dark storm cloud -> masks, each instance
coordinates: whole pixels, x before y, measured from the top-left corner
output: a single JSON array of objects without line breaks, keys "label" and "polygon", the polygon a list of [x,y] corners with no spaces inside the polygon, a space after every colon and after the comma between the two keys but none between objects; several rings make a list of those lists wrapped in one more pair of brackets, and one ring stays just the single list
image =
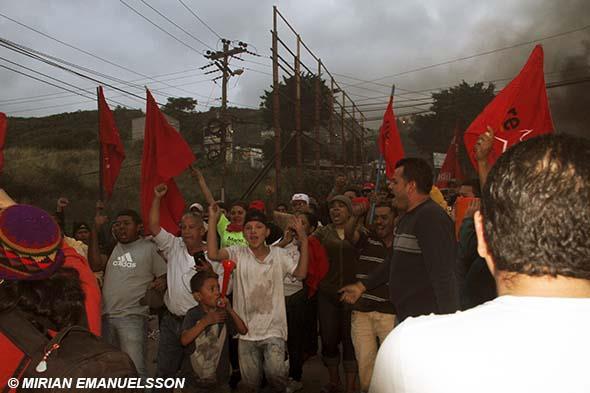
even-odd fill
[{"label": "dark storm cloud", "polygon": [[[494,1],[395,1],[386,0],[364,1],[322,1],[277,2],[279,9],[298,31],[306,44],[321,58],[331,72],[367,80],[381,78],[378,82],[386,85],[365,84],[346,88],[355,99],[387,95],[392,82],[405,89],[418,90],[454,85],[462,80],[471,82],[513,77],[524,63],[534,44],[398,77],[383,77],[424,66],[573,29],[590,23],[590,2],[579,0],[559,1],[546,0]],[[147,75],[156,75],[192,69],[192,78],[167,82],[171,85],[186,83],[180,90],[150,81],[137,82],[162,91],[156,97],[161,103],[169,96],[193,96],[200,102],[200,111],[219,103],[220,87],[210,82],[194,83],[207,78],[197,69],[207,62],[202,56],[166,35],[116,0],[89,2],[39,1],[4,2],[0,12],[107,59]],[[253,69],[230,81],[229,104],[258,107],[260,94],[271,85],[270,51],[273,1],[209,1],[183,0],[216,31],[225,38],[244,41],[263,57],[243,56],[264,65],[233,61],[233,68],[245,67]],[[140,77],[72,50],[0,18],[1,36],[125,80],[134,80]],[[221,48],[218,38],[192,16],[177,0],[145,0],[151,5],[213,48]],[[587,31],[545,41],[546,72],[561,69],[571,56],[580,56],[585,49],[580,43],[588,36]],[[56,89],[0,69],[1,101],[56,92]],[[61,99],[8,106],[0,109],[34,115],[93,108],[95,102],[30,112],[25,110],[85,99],[70,97]],[[162,19],[139,0],[124,0],[129,4],[200,52],[208,49]],[[1,49],[2,55],[77,85],[92,88],[93,82],[84,81]],[[107,96],[135,107],[144,107],[141,103],[107,89]],[[294,40],[283,25],[279,33],[293,46]],[[352,85],[359,82],[337,75],[338,83]],[[303,60],[312,69],[317,68],[305,54]],[[562,78],[562,74],[557,73],[547,78]]]}]

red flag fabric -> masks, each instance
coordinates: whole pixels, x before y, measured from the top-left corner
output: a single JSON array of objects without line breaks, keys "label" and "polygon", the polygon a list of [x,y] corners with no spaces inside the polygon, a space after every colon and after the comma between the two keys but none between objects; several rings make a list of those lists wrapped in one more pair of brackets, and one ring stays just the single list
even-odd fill
[{"label": "red flag fabric", "polygon": [[99,123],[99,139],[102,151],[102,158],[101,162],[102,170],[102,185],[103,189],[106,193],[109,199],[112,195],[114,186],[119,174],[122,163],[125,158],[124,150],[117,127],[116,126],[113,115],[104,97],[102,86],[99,86],[98,91]]},{"label": "red flag fabric", "polygon": [[404,152],[399,133],[393,109],[393,96],[391,96],[383,118],[383,121],[379,131],[378,143],[381,154],[385,161],[386,167],[386,174],[388,178],[392,176],[395,170],[395,164],[404,157]]},{"label": "red flag fabric", "polygon": [[464,135],[464,140],[466,148],[473,165],[477,169],[477,164],[474,151],[475,144],[479,136],[486,131],[489,125],[494,131],[494,143],[488,161],[491,166],[497,158],[511,146],[527,139],[543,134],[550,133],[554,130],[548,103],[544,78],[543,65],[544,56],[542,46],[538,44],[532,52],[527,62],[520,72],[486,107],[467,129]]},{"label": "red flag fabric", "polygon": [[440,171],[435,185],[440,189],[447,188],[448,184],[451,179],[462,180],[464,179],[459,162],[459,133],[456,128],[455,134],[447,151],[446,156]]},{"label": "red flag fabric", "polygon": [[4,155],[3,153],[5,142],[7,126],[7,118],[5,114],[0,112],[0,172],[1,174],[3,168],[4,162]]},{"label": "red flag fabric", "polygon": [[[178,233],[178,225],[185,208],[185,201],[173,178],[179,175],[194,161],[195,157],[190,148],[179,132],[169,125],[166,119],[159,109],[151,93],[146,89],[147,97],[146,120],[145,127],[141,174],[141,200],[142,216],[145,224],[149,222],[149,212],[153,198],[155,186],[161,183],[166,183],[168,188],[166,195],[162,198],[160,208],[160,226],[172,234]],[[146,224],[145,228],[150,227]]]}]

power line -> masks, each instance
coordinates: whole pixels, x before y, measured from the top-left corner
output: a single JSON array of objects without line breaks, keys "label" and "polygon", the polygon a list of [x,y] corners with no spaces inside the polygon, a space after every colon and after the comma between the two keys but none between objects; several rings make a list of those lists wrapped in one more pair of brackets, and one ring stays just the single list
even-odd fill
[{"label": "power line", "polygon": [[[149,76],[141,73],[134,70],[98,56],[52,36],[39,30],[25,24],[0,13],[0,17],[1,16],[19,25],[37,33],[43,36],[59,43],[70,48],[112,65],[125,70],[134,74],[150,80],[157,81]],[[127,6],[130,8],[143,17],[143,15],[132,8],[133,7]],[[152,22],[148,18],[148,21],[154,25],[159,28],[156,24]],[[190,92],[180,89],[179,90],[187,92],[190,94],[194,94]],[[175,37],[172,37],[177,40],[179,40]],[[198,50],[194,50],[196,51],[201,54]],[[138,86],[137,88],[143,88]],[[185,46],[187,45],[183,43]]]},{"label": "power line", "polygon": [[207,47],[213,50],[215,49],[203,41],[196,37],[186,30],[177,24],[162,13],[148,3],[144,0],[139,0],[159,15],[175,26],[189,36],[198,42]]},{"label": "power line", "polygon": [[119,0],[121,3],[148,22],[158,29],[166,34],[181,44],[197,53],[201,55],[204,55],[204,53],[181,40],[160,26],[128,4],[123,0]]},{"label": "power line", "polygon": [[[129,84],[129,83],[92,70],[87,68],[78,66],[72,63],[63,60],[26,47],[22,45],[11,42],[11,41],[0,38],[1,45],[24,55],[72,73],[83,78],[85,78],[112,88],[145,101],[145,98],[136,94],[124,90],[111,84],[101,81],[78,72],[41,57],[44,56],[56,59],[61,62],[63,62],[74,67],[84,69],[93,74],[105,77],[109,79],[115,80],[120,83],[129,85],[134,88],[143,89],[143,87]],[[204,95],[186,90],[179,87],[176,87],[165,83],[166,86],[180,90],[198,96],[205,97]]]},{"label": "power line", "polygon": [[[446,85],[439,87],[419,90],[400,94],[398,97],[405,96],[409,94],[416,93],[432,93],[436,92],[454,87],[456,85]],[[575,72],[583,70],[589,70],[590,66],[579,67],[562,69],[554,70],[549,72],[545,72],[545,75],[550,75],[554,74]],[[473,83],[480,83],[487,84],[501,82],[509,80],[513,80],[514,76],[505,77],[482,81],[476,81]],[[375,99],[388,98],[390,95],[384,95],[371,97],[365,99],[357,100],[359,102]],[[431,99],[431,96],[421,98],[415,98],[415,100],[422,100]],[[370,104],[358,104],[361,106]],[[396,102],[402,102],[401,100]]]},{"label": "power line", "polygon": [[20,71],[4,65],[0,64],[0,68],[1,67],[14,72],[25,76],[30,78],[50,85],[70,92],[81,96],[85,98],[89,98],[88,97],[80,93],[55,84],[50,82],[36,77]]},{"label": "power line", "polygon": [[0,16],[1,16],[19,25],[37,33],[49,39],[59,43],[70,48],[109,64],[121,69],[137,74],[138,73],[133,70],[96,55],[66,42],[56,38],[50,35],[16,20],[9,17],[1,13],[0,12]]},{"label": "power line", "polygon": [[[546,83],[546,89],[548,89],[566,86],[579,84],[586,83],[590,83],[590,77],[586,77],[584,78],[563,80],[552,82]],[[405,116],[403,117],[431,112],[433,111],[429,109],[424,110],[419,111],[400,114],[397,114],[398,117]],[[367,118],[366,121],[375,121],[382,120],[382,116],[380,117]],[[454,106],[451,104],[449,104],[444,107],[449,107]],[[410,107],[409,105],[405,108]]]},{"label": "power line", "polygon": [[[71,73],[78,76],[92,81],[99,84],[104,85],[142,100],[146,99],[138,95],[122,89],[111,84],[99,80],[49,60],[43,57],[43,53],[12,42],[4,39],[0,38],[0,45],[6,48],[36,60],[43,62],[47,64]],[[95,72],[89,69],[85,69],[92,73],[97,74],[101,77],[106,75]],[[71,63],[66,64],[79,68],[83,68]],[[107,78],[117,80],[120,84],[122,81],[106,76]]]},{"label": "power line", "polygon": [[64,64],[69,66],[89,73],[101,77],[111,80],[115,82],[127,85],[133,88],[139,88],[141,86],[133,85],[118,78],[115,78],[108,75],[86,67],[80,66],[76,64],[51,55],[39,51],[0,37],[0,45],[19,54],[23,55],[69,72],[76,73],[76,72],[60,64]]},{"label": "power line", "polygon": [[[5,106],[18,105],[26,103],[42,101],[49,100],[59,99],[71,97],[71,94],[65,93],[53,93],[36,96],[26,97],[9,100],[0,101],[0,105]],[[167,82],[181,79],[192,78],[199,75],[192,75],[190,76],[186,76],[171,78],[156,82],[156,83]],[[210,79],[206,79],[204,80],[200,80],[193,82],[180,84],[178,85],[173,85],[175,88],[189,85],[194,84],[210,81]],[[167,88],[162,88],[160,89],[152,89],[153,92],[164,90]],[[86,89],[91,89],[95,87],[94,85],[83,88]],[[129,82],[136,82],[144,79],[139,79]]]},{"label": "power line", "polygon": [[[3,104],[9,105],[14,102],[19,101],[27,102],[40,100],[43,97],[54,97],[62,95],[66,95],[62,98],[72,96],[68,94],[59,92],[61,93],[50,93],[41,95],[22,97],[12,99],[0,100],[0,105],[5,105]],[[190,72],[194,72],[194,69],[188,69],[190,70],[179,71],[163,74],[151,76],[151,78],[156,78]],[[135,82],[139,82],[150,78],[142,78],[140,79],[132,80],[131,83]],[[177,80],[177,78],[173,78],[164,80],[162,81],[168,81]],[[93,86],[89,87],[85,87],[88,89],[94,87]]]},{"label": "power line", "polygon": [[457,58],[430,65],[417,68],[382,77],[371,80],[367,82],[373,82],[421,71],[466,60],[499,52],[502,51],[536,43],[542,41],[551,39],[581,31],[590,28],[590,24],[585,26],[575,29],[540,38],[503,47],[467,56]]},{"label": "power line", "polygon": [[178,0],[194,17],[206,27],[215,35],[221,40],[223,38],[214,30],[202,19],[190,8],[181,0]]}]

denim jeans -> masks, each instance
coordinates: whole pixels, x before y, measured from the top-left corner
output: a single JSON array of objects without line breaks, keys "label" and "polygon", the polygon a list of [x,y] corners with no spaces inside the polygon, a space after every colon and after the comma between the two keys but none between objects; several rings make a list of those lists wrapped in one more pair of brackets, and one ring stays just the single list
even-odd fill
[{"label": "denim jeans", "polygon": [[146,360],[145,362],[147,339],[147,316],[139,315],[131,315],[118,317],[114,317],[103,315],[102,337],[110,344],[117,347],[124,352],[127,353],[134,363],[140,377],[147,378]]},{"label": "denim jeans", "polygon": [[180,338],[183,319],[174,315],[167,311],[165,311],[162,316],[160,327],[160,339],[157,357],[157,377],[164,378],[170,378],[175,377],[181,367],[185,353],[184,348],[180,342]]},{"label": "denim jeans", "polygon": [[395,326],[395,315],[377,312],[368,312],[352,311],[352,323],[351,334],[357,360],[358,364],[359,378],[362,392],[368,392],[376,357],[378,350],[378,340],[380,345]]},{"label": "denim jeans", "polygon": [[288,381],[288,367],[285,358],[286,343],[282,338],[272,337],[267,339],[258,341],[239,340],[239,345],[238,349],[242,380],[249,392],[256,392],[260,387],[263,371],[265,375],[272,392],[284,392]]}]

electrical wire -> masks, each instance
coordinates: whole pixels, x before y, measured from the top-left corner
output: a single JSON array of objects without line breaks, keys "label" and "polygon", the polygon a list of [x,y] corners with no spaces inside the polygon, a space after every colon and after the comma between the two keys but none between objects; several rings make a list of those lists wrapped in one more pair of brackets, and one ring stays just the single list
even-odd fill
[{"label": "electrical wire", "polygon": [[484,56],[519,47],[567,35],[588,29],[590,25],[585,25],[585,26],[559,33],[532,40],[498,48],[491,50],[482,52],[475,54],[452,59],[433,64],[412,69],[385,76],[367,81],[365,82],[373,82],[396,77],[429,69],[435,68],[440,66]]},{"label": "electrical wire", "polygon": [[189,7],[181,0],[178,0],[192,15],[216,36],[217,36],[220,41],[223,38],[213,29],[201,18]]},{"label": "electrical wire", "polygon": [[123,0],[119,0],[122,4],[151,24],[159,30],[163,32],[184,46],[203,56],[204,56],[204,52],[201,51],[195,48],[181,40],[160,26],[128,4]]},{"label": "electrical wire", "polygon": [[175,26],[189,36],[198,42],[206,47],[207,47],[212,50],[214,50],[214,48],[189,32],[180,26],[165,15],[144,0],[139,0],[167,21]]}]

